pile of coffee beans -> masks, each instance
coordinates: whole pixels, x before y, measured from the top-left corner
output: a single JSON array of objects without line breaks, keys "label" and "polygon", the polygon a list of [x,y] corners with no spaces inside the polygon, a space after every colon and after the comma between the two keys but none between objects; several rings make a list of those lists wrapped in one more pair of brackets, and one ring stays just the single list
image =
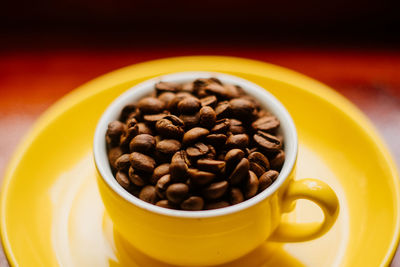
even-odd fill
[{"label": "pile of coffee beans", "polygon": [[276,117],[262,108],[256,99],[246,94],[241,87],[229,84],[223,84],[216,78],[201,78],[189,83],[181,84],[166,82],[157,82],[153,94],[123,108],[119,120],[109,123],[106,135],[109,161],[116,179],[120,185],[132,194],[142,200],[164,208],[188,210],[199,210],[223,208],[249,199],[270,186],[278,176],[285,159],[282,136],[276,133],[281,123]]}]

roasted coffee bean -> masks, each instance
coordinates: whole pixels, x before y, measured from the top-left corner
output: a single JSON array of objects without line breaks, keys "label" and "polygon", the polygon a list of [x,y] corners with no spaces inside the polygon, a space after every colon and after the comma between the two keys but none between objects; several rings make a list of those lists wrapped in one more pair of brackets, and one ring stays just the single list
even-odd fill
[{"label": "roasted coffee bean", "polygon": [[136,136],[138,131],[138,127],[136,126],[133,127],[128,129],[125,134],[121,136],[120,143],[120,148],[126,153],[130,151],[129,146],[132,139]]},{"label": "roasted coffee bean", "polygon": [[130,185],[130,182],[128,177],[124,172],[120,171],[119,170],[116,174],[116,179],[117,181],[123,188],[128,189]]},{"label": "roasted coffee bean", "polygon": [[[239,85],[235,85],[240,97],[244,97],[247,96],[247,95],[244,89],[240,86]],[[248,97],[250,97],[254,100],[255,100],[254,97],[250,96]]]},{"label": "roasted coffee bean", "polygon": [[242,159],[245,155],[245,154],[242,150],[238,149],[232,149],[227,152],[224,158],[226,165],[226,166],[228,173],[233,170]]},{"label": "roasted coffee bean", "polygon": [[231,120],[227,119],[216,120],[216,124],[211,130],[212,133],[221,133],[225,134],[228,130],[230,126],[230,121]]},{"label": "roasted coffee bean", "polygon": [[165,163],[160,165],[155,168],[152,175],[149,180],[151,184],[156,184],[159,179],[163,176],[169,173],[169,169],[170,165],[169,163]]},{"label": "roasted coffee bean", "polygon": [[136,185],[131,184],[129,188],[127,189],[126,190],[133,195],[138,198],[139,198],[140,191],[142,190],[142,187],[134,186]]},{"label": "roasted coffee bean", "polygon": [[215,126],[216,120],[216,114],[214,110],[210,107],[209,106],[205,106],[201,108],[199,113],[200,119],[199,123],[200,123],[201,126],[205,128],[210,129]]},{"label": "roasted coffee bean", "polygon": [[157,132],[163,136],[167,137],[174,137],[174,136],[179,138],[183,133],[183,131],[182,127],[175,125],[169,120],[164,118],[156,122],[156,128]]},{"label": "roasted coffee bean", "polygon": [[168,187],[171,183],[171,176],[168,174],[167,174],[163,176],[157,181],[155,188],[156,188],[156,193],[159,198],[164,198],[165,196],[165,192]]},{"label": "roasted coffee bean", "polygon": [[225,87],[218,83],[210,83],[203,88],[206,93],[208,94],[215,95],[219,98],[224,99],[228,98],[228,92]]},{"label": "roasted coffee bean", "polygon": [[130,155],[128,154],[123,154],[116,160],[115,164],[118,170],[128,171],[128,170],[130,166]]},{"label": "roasted coffee bean", "polygon": [[137,108],[127,116],[126,120],[122,121],[125,122],[128,127],[130,127],[129,124],[129,123],[133,121],[133,119],[137,120],[141,120],[142,116],[142,115],[139,109]]},{"label": "roasted coffee bean", "polygon": [[126,124],[127,128],[131,128],[135,126],[138,122],[136,118],[129,118]]},{"label": "roasted coffee bean", "polygon": [[257,151],[257,147],[256,147],[249,149],[250,148],[246,148],[246,154],[249,155],[252,153]]},{"label": "roasted coffee bean", "polygon": [[171,156],[174,154],[166,154],[161,152],[157,150],[156,150],[153,155],[153,157],[156,161],[157,164],[162,164],[170,162],[171,158]]},{"label": "roasted coffee bean", "polygon": [[197,161],[197,165],[200,170],[208,171],[209,172],[218,173],[222,172],[225,167],[225,162],[223,161],[208,159],[200,159]]},{"label": "roasted coffee bean", "polygon": [[146,183],[146,181],[142,176],[135,172],[131,165],[131,167],[129,169],[129,178],[132,183],[137,186],[141,187],[145,185]]},{"label": "roasted coffee bean", "polygon": [[151,123],[154,123],[164,118],[168,115],[170,114],[164,113],[160,113],[158,114],[154,114],[144,115],[143,117],[144,121]]},{"label": "roasted coffee bean", "polygon": [[255,106],[258,111],[261,107],[260,102],[255,98],[249,95],[244,94],[240,96],[242,97],[241,98],[251,101]]},{"label": "roasted coffee bean", "polygon": [[249,161],[252,162],[259,164],[262,167],[266,169],[268,169],[270,168],[270,164],[268,159],[261,153],[256,151],[251,153],[248,156]]},{"label": "roasted coffee bean", "polygon": [[146,185],[148,186],[143,187],[139,194],[139,198],[144,201],[149,203],[154,204],[157,202],[157,196],[155,187],[150,185]]},{"label": "roasted coffee bean", "polygon": [[164,139],[159,135],[158,135],[154,137],[156,144],[162,141]]},{"label": "roasted coffee bean", "polygon": [[222,99],[226,99],[230,97],[230,92],[225,87],[218,79],[214,78],[210,78],[209,80],[208,78],[208,83],[203,86],[203,89],[204,91],[207,95],[210,94],[218,96],[218,98]]},{"label": "roasted coffee bean", "polygon": [[152,97],[157,98],[158,95],[157,92],[154,91],[152,92],[148,95],[148,97]]},{"label": "roasted coffee bean", "polygon": [[216,83],[222,85],[223,85],[221,81],[219,79],[215,77],[211,77],[209,78],[208,79],[209,83]]},{"label": "roasted coffee bean", "polygon": [[193,81],[193,86],[194,86],[196,90],[200,89],[205,86],[209,84],[209,83],[213,83],[214,81],[209,78],[199,78]]},{"label": "roasted coffee bean", "polygon": [[259,178],[265,171],[269,170],[270,166],[270,164],[267,158],[262,153],[258,152],[253,152],[249,154],[248,159],[250,162],[250,168]]},{"label": "roasted coffee bean", "polygon": [[230,125],[229,130],[232,134],[236,135],[237,134],[242,134],[246,133],[246,130],[241,121],[234,119],[230,119]]},{"label": "roasted coffee bean", "polygon": [[181,147],[181,143],[178,141],[174,139],[165,139],[157,143],[156,148],[157,151],[166,154],[173,154],[177,152]]},{"label": "roasted coffee bean", "polygon": [[217,147],[224,145],[226,143],[227,137],[225,134],[209,134],[206,138],[207,142]]},{"label": "roasted coffee bean", "polygon": [[141,122],[142,123],[137,123],[137,134],[147,134],[152,135],[154,134],[152,129],[145,123]]},{"label": "roasted coffee bean", "polygon": [[126,128],[126,125],[123,123],[119,121],[113,121],[108,124],[108,128],[106,134],[108,136],[113,139],[119,139],[119,138],[124,132]]},{"label": "roasted coffee bean", "polygon": [[132,139],[137,135],[139,130],[138,125],[134,125],[133,127],[128,128],[124,134],[122,136],[121,134],[120,143],[120,147],[125,151],[129,150],[129,145]]},{"label": "roasted coffee bean", "polygon": [[240,92],[237,86],[229,84],[225,84],[227,85],[224,85],[226,97],[228,99],[236,98],[240,96]]},{"label": "roasted coffee bean", "polygon": [[197,97],[202,98],[203,98],[207,96],[209,95],[207,93],[204,89],[200,89],[197,94]]},{"label": "roasted coffee bean", "polygon": [[259,181],[255,173],[251,171],[249,171],[248,179],[247,180],[245,184],[244,191],[244,195],[246,199],[250,198],[257,194],[258,189],[259,185]]},{"label": "roasted coffee bean", "polygon": [[229,195],[230,203],[233,205],[240,203],[244,201],[244,197],[243,194],[239,188],[231,188],[229,192]]},{"label": "roasted coffee bean", "polygon": [[161,200],[159,201],[154,205],[161,207],[171,209],[177,209],[176,204],[170,202],[170,201],[163,199],[165,200]]},{"label": "roasted coffee bean", "polygon": [[204,171],[200,171],[196,169],[189,169],[188,172],[188,174],[190,178],[191,183],[196,186],[197,185],[204,185],[208,184],[216,178],[216,175],[213,173]]},{"label": "roasted coffee bean", "polygon": [[270,186],[273,182],[274,181],[276,180],[279,175],[280,174],[276,171],[274,170],[270,170],[266,172],[260,177],[259,178],[259,192],[263,191],[264,190]]},{"label": "roasted coffee bean", "polygon": [[138,103],[138,107],[141,113],[146,114],[151,114],[162,113],[164,107],[164,103],[160,100],[154,97],[148,97],[141,99]]},{"label": "roasted coffee bean", "polygon": [[175,95],[175,97],[170,100],[167,105],[167,110],[168,110],[173,114],[178,114],[178,104],[179,102],[187,97],[191,97],[193,96],[189,93],[184,92],[180,92],[180,93]]},{"label": "roasted coffee bean", "polygon": [[181,150],[177,152],[173,155],[173,156],[171,160],[171,162],[173,162],[177,160],[182,160],[189,166],[191,166],[191,161],[189,159],[187,154],[185,150]]},{"label": "roasted coffee bean", "polygon": [[217,153],[215,149],[212,145],[208,145],[209,151],[205,156],[205,158],[211,159],[215,159]]},{"label": "roasted coffee bean", "polygon": [[280,171],[282,167],[285,160],[285,152],[282,150],[280,150],[273,158],[270,163],[271,163],[271,169],[273,169],[279,171]]},{"label": "roasted coffee bean", "polygon": [[282,144],[283,147],[283,140],[284,138],[282,134],[280,133],[279,132],[276,136],[278,139]]},{"label": "roasted coffee bean", "polygon": [[130,162],[132,166],[135,170],[142,171],[148,173],[152,173],[155,167],[155,163],[154,159],[144,154],[136,152],[134,152],[130,154]]},{"label": "roasted coffee bean", "polygon": [[190,93],[193,93],[194,89],[194,87],[193,82],[189,82],[184,84],[183,84],[181,88],[182,91]]},{"label": "roasted coffee bean", "polygon": [[247,134],[238,134],[234,135],[231,135],[227,138],[226,145],[229,148],[236,148],[243,149],[243,150],[248,146],[249,142],[249,138]]},{"label": "roasted coffee bean", "polygon": [[210,84],[216,83],[222,85],[221,83],[216,80],[209,78],[201,78],[197,79],[193,82],[194,92],[197,93],[201,90],[205,88],[204,87]]},{"label": "roasted coffee bean", "polygon": [[184,132],[183,127],[184,124],[182,120],[177,117],[173,115],[170,115],[165,117],[165,118],[158,121],[157,121],[155,126],[158,133],[167,138],[174,138],[178,139],[182,136]]},{"label": "roasted coffee bean", "polygon": [[218,119],[227,118],[229,117],[231,113],[230,106],[228,101],[223,101],[218,103],[215,109],[216,116]]},{"label": "roasted coffee bean", "polygon": [[200,99],[201,104],[204,108],[204,106],[209,106],[213,108],[216,106],[217,102],[217,97],[213,95],[209,96],[208,96]]},{"label": "roasted coffee bean", "polygon": [[227,190],[229,185],[227,181],[223,181],[219,182],[213,183],[206,187],[202,190],[202,195],[207,199],[214,200],[220,198],[225,194]]},{"label": "roasted coffee bean", "polygon": [[189,188],[187,184],[181,183],[174,183],[176,184],[172,184],[167,188],[166,193],[166,195],[167,199],[173,203],[179,204],[181,203],[188,197],[189,193]]},{"label": "roasted coffee bean", "polygon": [[278,138],[277,138],[274,136],[261,131],[258,131],[253,137],[254,140],[259,147],[264,150],[268,152],[274,152],[279,151],[282,147],[282,145]]},{"label": "roasted coffee bean", "polygon": [[184,145],[188,145],[189,144],[194,143],[203,137],[207,136],[209,134],[209,130],[199,127],[195,127],[186,132],[183,137],[182,142]]},{"label": "roasted coffee bean", "polygon": [[188,168],[187,164],[185,162],[178,160],[180,161],[175,161],[170,164],[169,171],[174,181],[183,181],[186,179]]},{"label": "roasted coffee bean", "polygon": [[174,181],[184,181],[186,178],[188,170],[188,166],[187,161],[185,157],[186,152],[182,151],[177,151],[174,155],[171,161],[170,167],[169,168],[169,172],[171,175],[171,179]]},{"label": "roasted coffee bean", "polygon": [[123,153],[120,147],[113,147],[115,148],[111,148],[108,152],[108,159],[110,163],[112,168],[115,170],[117,169],[117,166],[116,161]]},{"label": "roasted coffee bean", "polygon": [[201,104],[198,98],[194,97],[186,97],[179,102],[177,106],[180,113],[185,114],[191,114],[195,113],[200,110]]},{"label": "roasted coffee bean", "polygon": [[169,92],[175,92],[180,89],[180,84],[171,82],[161,82],[163,81],[159,82],[155,85],[155,88],[158,93]]},{"label": "roasted coffee bean", "polygon": [[155,139],[152,135],[146,134],[139,134],[132,139],[129,146],[131,152],[138,152],[146,154],[152,153],[155,147]]},{"label": "roasted coffee bean", "polygon": [[265,110],[261,109],[262,110],[259,110],[257,115],[259,119],[260,118],[270,116],[271,116],[271,113]]},{"label": "roasted coffee bean", "polygon": [[265,116],[258,119],[252,123],[252,127],[255,131],[262,130],[260,131],[270,132],[277,129],[280,125],[280,123],[278,119],[274,116],[270,115],[272,116]]},{"label": "roasted coffee bean", "polygon": [[248,174],[250,167],[249,162],[246,158],[242,158],[241,160],[231,174],[228,179],[232,185],[236,185],[238,184],[248,176]]},{"label": "roasted coffee bean", "polygon": [[229,203],[225,201],[217,201],[219,202],[214,202],[205,204],[204,209],[207,210],[217,209],[224,208],[229,206]]},{"label": "roasted coffee bean", "polygon": [[225,159],[225,157],[226,153],[224,152],[222,152],[218,154],[215,158],[217,160],[221,160],[221,161]]},{"label": "roasted coffee bean", "polygon": [[259,164],[254,162],[250,162],[250,170],[254,172],[257,176],[258,177],[259,177],[263,174],[264,174],[266,170],[265,169],[265,168],[260,165]]},{"label": "roasted coffee bean", "polygon": [[180,205],[183,210],[192,210],[190,211],[202,210],[204,206],[204,201],[201,197],[197,196],[192,196],[182,202],[181,205]]},{"label": "roasted coffee bean", "polygon": [[132,104],[129,104],[127,105],[122,109],[119,120],[122,122],[125,122],[128,118],[128,117],[131,113],[135,112],[136,108],[136,105]]},{"label": "roasted coffee bean", "polygon": [[191,157],[198,157],[206,155],[209,151],[209,147],[203,143],[199,142],[188,148],[186,150],[187,155]]},{"label": "roasted coffee bean", "polygon": [[158,99],[164,103],[164,106],[167,106],[170,100],[171,101],[174,97],[175,99],[175,94],[171,92],[163,92],[165,93],[161,93],[158,97]]},{"label": "roasted coffee bean", "polygon": [[166,119],[170,120],[173,124],[174,125],[180,126],[184,126],[184,122],[178,117],[174,115],[169,115],[165,117],[167,118]]},{"label": "roasted coffee bean", "polygon": [[236,98],[229,101],[229,106],[233,116],[236,118],[243,120],[250,120],[256,116],[256,108],[253,102],[243,98]]},{"label": "roasted coffee bean", "polygon": [[108,128],[106,134],[106,138],[109,145],[114,146],[119,145],[119,142],[122,134],[123,135],[125,133],[126,125],[119,121],[113,121],[108,124]]},{"label": "roasted coffee bean", "polygon": [[182,97],[182,99],[188,97],[193,97],[193,95],[191,93],[187,92],[186,92],[181,91],[177,93],[176,96],[178,97]]},{"label": "roasted coffee bean", "polygon": [[200,118],[200,114],[198,113],[194,113],[196,114],[189,114],[191,115],[183,114],[178,117],[184,122],[185,128],[186,130],[190,129],[199,125]]}]

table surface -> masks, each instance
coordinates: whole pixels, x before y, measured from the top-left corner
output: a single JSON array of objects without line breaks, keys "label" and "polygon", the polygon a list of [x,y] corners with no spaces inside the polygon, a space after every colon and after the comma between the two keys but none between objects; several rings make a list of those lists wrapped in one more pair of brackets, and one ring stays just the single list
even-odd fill
[{"label": "table surface", "polygon": [[[330,86],[348,98],[370,118],[386,141],[399,167],[400,165],[400,50],[378,49],[297,49],[255,46],[242,47],[222,46],[212,48],[200,47],[152,47],[139,46],[131,48],[90,48],[58,49],[0,49],[0,173],[4,173],[7,162],[16,146],[41,113],[64,95],[80,85],[102,74],[131,64],[164,57],[190,55],[223,55],[245,57],[275,64],[295,70],[318,80]],[[4,253],[0,250],[0,266],[8,266]],[[400,266],[400,254],[399,250],[391,266]],[[4,178],[0,174],[0,181]]]}]

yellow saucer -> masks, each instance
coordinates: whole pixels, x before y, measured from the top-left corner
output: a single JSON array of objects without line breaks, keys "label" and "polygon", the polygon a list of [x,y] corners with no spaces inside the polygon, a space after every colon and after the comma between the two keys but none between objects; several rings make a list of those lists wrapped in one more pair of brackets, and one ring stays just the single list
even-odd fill
[{"label": "yellow saucer", "polygon": [[[244,59],[225,57],[183,57],[153,61],[132,66],[107,74],[84,85],[59,101],[42,116],[19,147],[10,163],[2,189],[0,218],[2,240],[8,259],[14,266],[165,266],[127,246],[118,235],[114,233],[112,223],[105,213],[95,182],[95,170],[91,152],[94,130],[98,119],[108,104],[123,91],[144,80],[162,74],[179,71],[194,70],[225,72],[245,78],[266,88],[284,104],[292,115],[298,130],[300,141],[297,178],[313,177],[323,180],[333,188],[339,197],[341,210],[337,221],[331,230],[322,237],[312,241],[300,243],[266,243],[248,255],[227,265],[232,266],[372,266],[387,265],[394,254],[399,237],[400,222],[399,217],[400,202],[399,179],[395,165],[382,141],[366,118],[348,101],[324,85],[294,72],[272,65]],[[306,201],[299,201],[294,212],[286,215],[287,220],[307,221],[320,220],[322,216],[318,208]]]}]

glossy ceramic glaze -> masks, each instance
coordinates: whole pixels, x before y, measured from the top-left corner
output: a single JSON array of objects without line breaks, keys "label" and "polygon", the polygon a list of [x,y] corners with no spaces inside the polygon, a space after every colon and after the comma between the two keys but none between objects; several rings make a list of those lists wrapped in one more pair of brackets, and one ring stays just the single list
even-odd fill
[{"label": "glossy ceramic glaze", "polygon": [[[142,81],[165,73],[200,69],[234,74],[254,82],[266,88],[282,102],[292,115],[298,130],[299,138],[299,153],[297,167],[297,177],[317,177],[331,186],[338,196],[341,209],[336,223],[325,235],[312,241],[296,243],[264,243],[248,254],[225,266],[376,266],[389,264],[397,244],[399,232],[399,184],[395,165],[381,140],[364,116],[346,100],[323,85],[299,74],[272,65],[243,59],[220,57],[189,57],[161,60],[132,66],[104,76],[91,82],[64,98],[43,115],[21,144],[9,165],[1,197],[1,231],[3,244],[12,265],[27,266],[168,266],[158,261],[154,260],[127,244],[115,230],[112,222],[105,211],[96,184],[96,172],[91,154],[94,129],[104,109],[122,92]],[[322,219],[320,210],[307,202],[298,201],[296,209],[283,219],[292,222],[308,222]]]}]

